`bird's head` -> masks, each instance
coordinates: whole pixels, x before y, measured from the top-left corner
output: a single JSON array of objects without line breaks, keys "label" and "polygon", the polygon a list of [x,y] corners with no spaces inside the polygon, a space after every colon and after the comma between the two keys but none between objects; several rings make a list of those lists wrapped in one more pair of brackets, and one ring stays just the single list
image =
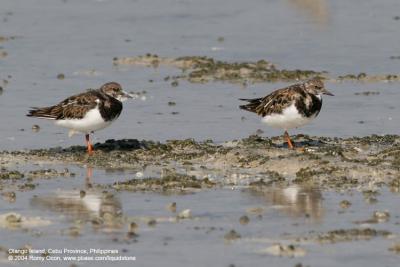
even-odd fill
[{"label": "bird's head", "polygon": [[321,95],[323,94],[333,96],[335,96],[325,88],[323,83],[322,80],[316,77],[317,78],[313,78],[305,82],[304,83],[304,87],[307,92],[311,94],[317,95]]},{"label": "bird's head", "polygon": [[133,97],[128,93],[123,90],[120,84],[119,84],[115,82],[110,82],[106,83],[100,87],[100,91],[122,102],[128,99]]}]

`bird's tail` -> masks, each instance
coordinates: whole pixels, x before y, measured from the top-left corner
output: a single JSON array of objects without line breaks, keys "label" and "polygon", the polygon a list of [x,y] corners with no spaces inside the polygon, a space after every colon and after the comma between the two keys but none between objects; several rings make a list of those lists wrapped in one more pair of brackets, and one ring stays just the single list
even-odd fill
[{"label": "bird's tail", "polygon": [[28,112],[29,113],[25,115],[29,117],[34,117],[46,119],[55,119],[57,118],[56,114],[53,113],[55,112],[52,112],[54,108],[54,106],[50,106],[52,107],[44,107],[40,108],[36,107],[32,107]]},{"label": "bird's tail", "polygon": [[253,99],[238,99],[242,101],[247,101],[248,103],[244,105],[240,105],[239,108],[242,109],[252,112],[257,112],[257,107],[260,105],[262,98],[257,98]]}]

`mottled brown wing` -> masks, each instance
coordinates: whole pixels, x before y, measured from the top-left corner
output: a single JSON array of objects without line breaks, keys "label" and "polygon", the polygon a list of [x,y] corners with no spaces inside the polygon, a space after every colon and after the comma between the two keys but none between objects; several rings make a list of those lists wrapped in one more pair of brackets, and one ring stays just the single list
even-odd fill
[{"label": "mottled brown wing", "polygon": [[90,91],[70,97],[61,102],[59,105],[55,106],[55,110],[58,114],[57,119],[79,119],[83,118],[88,111],[96,107],[100,98],[102,98],[101,94],[94,90]]},{"label": "mottled brown wing", "polygon": [[241,99],[249,102],[249,103],[239,107],[249,111],[254,112],[264,117],[264,116],[269,115],[273,113],[282,113],[284,109],[290,106],[293,102],[295,100],[303,94],[302,88],[300,84],[296,84],[285,88],[279,89],[266,96],[262,98],[250,99]]},{"label": "mottled brown wing", "polygon": [[260,104],[257,108],[256,113],[264,117],[264,116],[269,115],[273,113],[276,113],[281,114],[285,108],[289,107],[293,102],[296,98],[297,94],[293,94],[292,88],[283,88],[285,89],[281,89],[277,90],[263,98]]},{"label": "mottled brown wing", "polygon": [[56,105],[50,107],[38,108],[34,108],[26,115],[35,117],[60,120],[63,119],[80,119],[84,117],[87,112],[91,109],[95,108],[97,104],[96,100],[97,100],[103,97],[98,91],[92,90],[87,92],[72,96],[68,98]]}]

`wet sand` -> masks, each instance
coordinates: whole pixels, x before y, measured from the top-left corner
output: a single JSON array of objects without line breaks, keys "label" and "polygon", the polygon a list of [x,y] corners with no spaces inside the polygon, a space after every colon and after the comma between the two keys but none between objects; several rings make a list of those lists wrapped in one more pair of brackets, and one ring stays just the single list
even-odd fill
[{"label": "wet sand", "polygon": [[[86,165],[95,168],[131,170],[142,173],[147,178],[141,179],[135,178],[123,184],[114,184],[115,189],[138,191],[152,191],[154,186],[156,191],[180,189],[210,188],[218,186],[240,185],[266,187],[277,184],[291,185],[296,184],[305,184],[324,189],[345,190],[349,189],[368,190],[385,185],[398,192],[399,178],[400,137],[392,135],[342,139],[338,138],[314,137],[298,135],[293,138],[296,150],[289,150],[281,137],[267,138],[254,135],[244,139],[217,144],[212,141],[198,142],[191,139],[183,140],[172,140],[165,143],[150,141],[139,141],[135,139],[111,140],[93,145],[97,152],[92,156],[88,155],[85,147],[80,146],[22,151],[4,151],[0,153],[2,164],[5,168],[2,174],[3,180],[37,177],[68,176],[72,174],[67,170],[62,173],[52,170],[44,170],[25,174],[6,170],[6,166],[42,163]],[[163,178],[166,183],[164,187]]]},{"label": "wet sand", "polygon": [[[389,264],[397,262],[398,227],[400,215],[396,206],[400,186],[398,162],[400,136],[375,136],[345,139],[299,136],[293,137],[298,150],[288,150],[281,137],[269,138],[252,136],[245,139],[216,144],[210,141],[177,140],[164,143],[133,140],[111,140],[95,145],[96,153],[89,157],[82,146],[24,151],[0,152],[0,160],[2,168],[0,183],[2,199],[0,219],[0,231],[4,237],[12,238],[12,242],[1,244],[4,251],[16,247],[67,247],[90,248],[96,242],[96,247],[119,249],[123,255],[136,256],[141,265],[149,266],[162,262],[181,267],[193,259],[196,265],[215,264],[240,266],[249,262],[259,267],[267,261],[284,266],[293,266],[299,262],[305,265],[332,266],[340,256],[356,266],[377,264],[383,261]],[[205,255],[217,255],[223,251],[223,255],[213,259]],[[88,262],[84,265],[94,266],[95,262]]]}]

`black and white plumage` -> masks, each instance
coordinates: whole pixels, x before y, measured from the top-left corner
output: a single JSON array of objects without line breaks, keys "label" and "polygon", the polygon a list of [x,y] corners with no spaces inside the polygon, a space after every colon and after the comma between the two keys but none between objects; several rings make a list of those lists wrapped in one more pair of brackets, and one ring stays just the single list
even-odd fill
[{"label": "black and white plumage", "polygon": [[89,90],[83,93],[71,96],[57,104],[49,107],[33,108],[28,112],[27,116],[40,118],[54,120],[56,125],[70,129],[69,135],[71,136],[75,133],[81,133],[86,134],[86,138],[88,145],[88,150],[92,150],[89,140],[89,134],[95,131],[101,130],[108,126],[119,117],[123,107],[121,102],[128,98],[132,98],[132,96],[122,90],[122,87],[117,82],[110,82],[103,85],[98,90]]},{"label": "black and white plumage", "polygon": [[296,128],[304,125],[308,123],[318,115],[322,106],[322,94],[333,95],[324,86],[323,82],[318,78],[314,78],[304,82],[295,84],[275,91],[264,97],[252,99],[239,99],[250,103],[240,106],[241,109],[256,113],[261,116],[263,122],[272,127],[284,129],[288,142],[289,147],[293,147],[287,133],[288,129]]}]

